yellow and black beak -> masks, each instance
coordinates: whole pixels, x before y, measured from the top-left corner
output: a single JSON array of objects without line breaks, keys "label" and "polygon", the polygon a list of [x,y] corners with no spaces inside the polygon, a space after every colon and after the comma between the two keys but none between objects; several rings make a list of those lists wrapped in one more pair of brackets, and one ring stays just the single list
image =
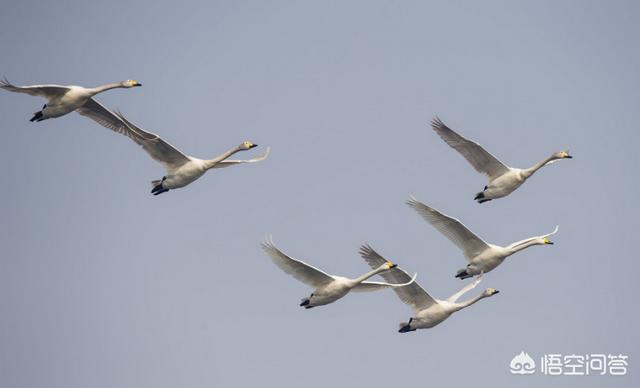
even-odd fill
[{"label": "yellow and black beak", "polygon": [[391,269],[397,267],[397,264],[391,262],[387,262],[387,264],[390,270]]},{"label": "yellow and black beak", "polygon": [[257,144],[252,144],[248,147],[251,148],[249,149],[257,147],[259,145]]},{"label": "yellow and black beak", "polygon": [[134,82],[136,83],[132,86],[137,87],[141,87],[142,85],[142,84],[138,82]]},{"label": "yellow and black beak", "polygon": [[550,239],[546,238],[545,237],[544,242],[545,244],[550,245],[554,245],[554,241],[553,243]]}]

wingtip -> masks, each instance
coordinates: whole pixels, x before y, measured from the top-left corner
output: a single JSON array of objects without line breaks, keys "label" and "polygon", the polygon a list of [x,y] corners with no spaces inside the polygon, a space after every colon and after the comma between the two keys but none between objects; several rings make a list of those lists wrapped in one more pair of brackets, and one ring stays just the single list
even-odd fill
[{"label": "wingtip", "polygon": [[413,207],[419,203],[419,202],[415,196],[411,194],[407,200],[405,200],[405,204],[409,206]]}]

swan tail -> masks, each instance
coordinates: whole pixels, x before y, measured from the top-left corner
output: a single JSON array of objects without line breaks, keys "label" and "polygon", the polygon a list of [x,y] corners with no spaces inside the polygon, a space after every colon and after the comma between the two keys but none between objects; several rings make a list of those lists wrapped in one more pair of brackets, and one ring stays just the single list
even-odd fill
[{"label": "swan tail", "polygon": [[485,198],[484,193],[485,192],[478,192],[474,198],[474,200],[480,200]]},{"label": "swan tail", "polygon": [[151,181],[151,184],[153,188],[154,188],[161,184],[162,182],[162,180],[155,180]]}]

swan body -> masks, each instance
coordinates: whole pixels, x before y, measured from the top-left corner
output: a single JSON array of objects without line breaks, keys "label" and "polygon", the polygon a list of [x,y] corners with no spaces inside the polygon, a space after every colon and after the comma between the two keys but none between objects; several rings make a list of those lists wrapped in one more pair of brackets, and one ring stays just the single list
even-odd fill
[{"label": "swan body", "polygon": [[59,117],[67,114],[85,106],[89,100],[93,100],[92,97],[104,91],[117,88],[129,88],[143,86],[135,80],[128,80],[117,83],[109,84],[94,88],[87,88],[79,86],[69,85],[58,85],[52,84],[46,85],[16,86],[12,84],[5,78],[0,84],[0,88],[13,92],[24,93],[34,96],[45,97],[47,101],[42,110],[35,112],[30,121],[42,121],[51,118]]},{"label": "swan body", "polygon": [[390,287],[395,288],[407,286],[415,281],[417,274],[400,284],[395,284],[371,281],[366,280],[375,275],[396,267],[396,264],[386,261],[370,271],[355,279],[331,275],[300,260],[294,258],[286,254],[277,248],[271,239],[270,239],[261,244],[264,250],[278,267],[298,280],[310,286],[316,288],[309,297],[302,299],[301,306],[307,309],[323,305],[329,304],[345,296],[351,291],[362,292],[373,291]]},{"label": "swan body", "polygon": [[553,232],[540,236],[533,237],[516,242],[505,247],[487,243],[476,235],[457,219],[442,213],[412,197],[406,203],[415,210],[428,222],[462,250],[469,263],[466,267],[457,272],[456,277],[463,279],[491,271],[498,266],[508,257],[522,250],[535,245],[554,245],[549,237],[558,232],[558,225]]},{"label": "swan body", "polygon": [[556,152],[529,168],[523,169],[508,167],[487,151],[477,143],[462,136],[445,125],[437,116],[431,123],[433,129],[448,145],[456,150],[479,172],[485,175],[489,178],[489,182],[482,192],[477,193],[474,199],[480,203],[507,196],[518,188],[539,169],[556,161],[562,159],[568,159],[572,158],[568,151],[564,151]]},{"label": "swan body", "polygon": [[[431,328],[439,324],[448,318],[454,313],[475,303],[484,298],[492,296],[500,292],[491,288],[486,289],[483,293],[467,301],[458,303],[457,300],[463,295],[478,285],[482,278],[482,273],[479,277],[446,300],[439,300],[432,297],[416,281],[402,288],[395,288],[394,290],[401,301],[413,308],[415,315],[406,322],[401,322],[399,332],[404,333],[421,329]],[[368,245],[363,245],[360,249],[360,254],[372,269],[387,261]],[[409,277],[408,273],[398,266],[382,273],[381,276],[388,282],[405,282]]]},{"label": "swan body", "polygon": [[167,174],[161,179],[152,181],[152,194],[156,195],[188,185],[201,177],[210,169],[227,167],[245,163],[252,163],[262,161],[268,157],[270,150],[268,147],[264,154],[256,158],[244,160],[233,160],[228,158],[236,153],[258,147],[248,140],[222,154],[212,159],[201,159],[186,155],[154,133],[143,130],[129,121],[118,111],[111,112],[95,100],[91,99],[85,105],[77,110],[80,114],[90,118],[103,126],[128,137],[143,148],[153,159],[164,165]]}]

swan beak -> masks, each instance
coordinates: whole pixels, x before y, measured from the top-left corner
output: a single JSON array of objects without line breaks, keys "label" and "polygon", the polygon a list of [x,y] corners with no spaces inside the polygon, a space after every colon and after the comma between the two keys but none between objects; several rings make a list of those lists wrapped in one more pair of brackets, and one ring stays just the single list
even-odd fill
[{"label": "swan beak", "polygon": [[251,148],[249,149],[257,147],[259,145],[257,144],[252,144],[248,147]]},{"label": "swan beak", "polygon": [[395,264],[391,262],[387,262],[388,268],[391,269],[397,267],[397,264]]},{"label": "swan beak", "polygon": [[554,242],[553,242],[547,238],[546,238],[543,240],[545,244],[552,245],[554,245]]},{"label": "swan beak", "polygon": [[493,295],[497,294],[501,292],[498,290],[494,290],[493,294],[495,294]]},{"label": "swan beak", "polygon": [[573,159],[572,158],[574,157],[570,155],[566,155],[565,158]]}]

